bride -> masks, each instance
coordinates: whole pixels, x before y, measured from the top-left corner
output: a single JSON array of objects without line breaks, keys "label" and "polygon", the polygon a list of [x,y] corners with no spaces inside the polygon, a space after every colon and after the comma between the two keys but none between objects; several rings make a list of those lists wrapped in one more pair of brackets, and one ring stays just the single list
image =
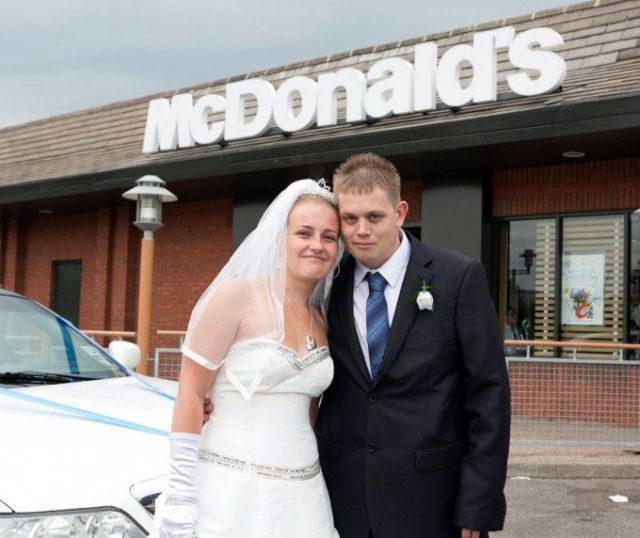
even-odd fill
[{"label": "bride", "polygon": [[[333,365],[327,345],[324,311],[339,253],[339,221],[335,198],[322,183],[302,179],[291,184],[270,205],[255,230],[245,240],[199,300],[192,313],[184,345],[178,394],[175,404],[170,441],[170,470],[168,487],[159,500],[154,521],[155,534],[164,537],[237,538],[337,538],[326,487],[318,464],[318,451],[312,427],[321,394],[333,378]],[[210,420],[202,427],[204,397],[209,396],[215,408]]]}]

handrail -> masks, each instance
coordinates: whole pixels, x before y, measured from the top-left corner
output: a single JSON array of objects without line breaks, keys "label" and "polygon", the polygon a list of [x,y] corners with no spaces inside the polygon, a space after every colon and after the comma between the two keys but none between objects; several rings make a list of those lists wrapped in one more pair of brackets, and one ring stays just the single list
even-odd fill
[{"label": "handrail", "polygon": [[81,329],[82,332],[90,336],[113,336],[121,338],[123,337],[128,338],[136,338],[136,332],[130,331],[117,331],[95,330],[87,330]]},{"label": "handrail", "polygon": [[[531,358],[531,348],[536,347],[571,348],[573,351],[573,360],[577,360],[577,349],[613,349],[619,351],[619,360],[623,361],[623,350],[640,350],[640,344],[621,343],[601,341],[564,341],[542,340],[521,340],[505,339],[503,345],[517,347],[526,347],[526,358]],[[186,331],[182,330],[156,330],[157,336],[178,336],[180,345],[182,345]],[[181,347],[176,348],[157,348],[155,359],[155,375],[158,376],[159,360],[159,354],[164,352],[175,353],[180,353]]]},{"label": "handrail", "polygon": [[[622,349],[640,349],[640,344],[592,341],[563,341],[541,340],[518,340],[506,339],[504,341],[505,345],[514,346],[549,347],[568,347],[589,348]],[[185,336],[187,331],[181,330],[157,330],[156,333],[160,336]]]},{"label": "handrail", "polygon": [[547,347],[570,347],[589,348],[622,349],[640,349],[640,344],[635,344],[598,341],[562,341],[540,340],[517,340],[508,339],[504,340],[505,345],[516,346]]},{"label": "handrail", "polygon": [[519,340],[507,339],[503,341],[506,346],[519,347],[526,347],[526,358],[531,358],[530,353],[531,347],[535,347],[572,348],[573,352],[572,360],[577,360],[577,349],[614,349],[619,351],[619,360],[623,361],[623,350],[640,350],[640,344],[621,343],[611,342],[587,341],[563,341],[541,340]]}]

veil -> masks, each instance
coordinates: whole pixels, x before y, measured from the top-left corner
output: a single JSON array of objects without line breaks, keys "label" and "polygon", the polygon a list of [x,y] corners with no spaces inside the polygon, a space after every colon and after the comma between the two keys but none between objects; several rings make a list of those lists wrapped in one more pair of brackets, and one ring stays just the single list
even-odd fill
[{"label": "veil", "polygon": [[[284,337],[284,311],[286,268],[286,227],[289,213],[296,201],[303,195],[324,198],[335,206],[335,198],[322,179],[318,182],[309,179],[294,181],[278,195],[266,210],[255,229],[247,236],[197,302],[192,312],[182,350],[184,355],[210,369],[219,368],[230,345],[249,338],[267,338],[282,344]],[[343,249],[341,241],[334,268],[317,284],[310,298],[310,304],[321,309],[325,317],[335,267],[339,262]],[[239,330],[239,312],[251,312],[248,320],[243,321]]]}]

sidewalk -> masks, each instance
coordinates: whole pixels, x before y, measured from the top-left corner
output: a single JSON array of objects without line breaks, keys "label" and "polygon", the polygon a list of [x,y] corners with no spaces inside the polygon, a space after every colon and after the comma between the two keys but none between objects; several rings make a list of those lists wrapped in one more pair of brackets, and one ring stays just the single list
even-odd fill
[{"label": "sidewalk", "polygon": [[534,445],[512,444],[510,448],[510,453],[508,465],[508,477],[523,476],[534,478],[621,478],[625,479],[640,478],[640,448],[577,446],[547,445]]},{"label": "sidewalk", "polygon": [[507,513],[503,532],[490,532],[491,538],[637,538],[640,534],[638,526],[640,519],[640,481],[636,478],[530,478],[521,476],[508,479],[506,485]]}]

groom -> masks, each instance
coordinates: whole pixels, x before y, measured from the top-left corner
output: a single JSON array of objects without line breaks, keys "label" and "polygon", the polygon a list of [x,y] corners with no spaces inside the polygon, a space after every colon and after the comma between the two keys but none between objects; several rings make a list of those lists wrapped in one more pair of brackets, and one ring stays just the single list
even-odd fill
[{"label": "groom", "polygon": [[[342,233],[349,254],[341,264],[341,272],[334,282],[328,318],[331,353],[335,364],[334,380],[323,396],[316,427],[322,469],[330,494],[336,527],[342,538],[479,538],[502,528],[506,509],[503,492],[509,441],[509,397],[508,378],[495,309],[490,298],[482,264],[457,252],[420,242],[401,230],[409,206],[400,197],[400,177],[392,163],[374,154],[362,154],[351,157],[336,169],[333,182],[339,205]],[[429,291],[421,295],[423,310],[415,301],[421,289]]]}]

